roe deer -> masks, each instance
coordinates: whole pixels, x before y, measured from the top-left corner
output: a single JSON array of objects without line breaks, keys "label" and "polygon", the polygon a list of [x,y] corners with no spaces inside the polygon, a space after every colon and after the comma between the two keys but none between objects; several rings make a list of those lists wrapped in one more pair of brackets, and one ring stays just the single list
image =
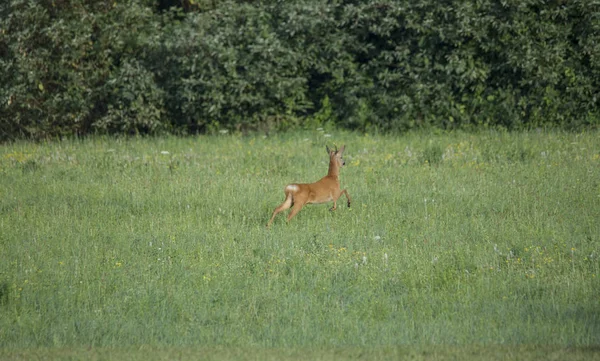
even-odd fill
[{"label": "roe deer", "polygon": [[293,206],[287,218],[288,221],[296,215],[302,208],[306,204],[323,203],[333,201],[333,206],[330,210],[332,211],[337,209],[337,200],[343,194],[346,196],[348,208],[351,204],[351,198],[346,189],[340,191],[339,169],[346,164],[341,157],[345,149],[345,145],[339,149],[331,150],[326,145],[326,149],[330,159],[328,174],[315,183],[306,183],[302,184],[296,183],[287,185],[284,190],[286,197],[284,202],[275,209],[267,225],[269,227],[278,213],[287,209]]}]

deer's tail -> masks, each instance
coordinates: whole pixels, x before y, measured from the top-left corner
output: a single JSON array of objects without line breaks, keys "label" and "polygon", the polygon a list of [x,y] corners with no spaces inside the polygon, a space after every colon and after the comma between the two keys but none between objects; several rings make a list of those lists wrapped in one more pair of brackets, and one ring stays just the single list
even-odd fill
[{"label": "deer's tail", "polygon": [[284,191],[286,195],[286,198],[285,203],[289,203],[290,207],[293,204],[294,200],[294,195],[299,189],[299,187],[295,184],[291,184],[286,186]]}]

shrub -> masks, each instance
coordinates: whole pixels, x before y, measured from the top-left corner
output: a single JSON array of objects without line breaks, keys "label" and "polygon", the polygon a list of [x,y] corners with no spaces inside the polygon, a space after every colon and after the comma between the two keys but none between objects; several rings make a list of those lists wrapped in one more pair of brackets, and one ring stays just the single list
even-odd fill
[{"label": "shrub", "polygon": [[599,125],[598,100],[600,85],[600,25],[596,22],[600,7],[586,1],[538,0],[517,1],[439,2],[431,0],[395,1],[306,0],[287,2],[132,0],[126,3],[79,0],[11,0],[0,3],[0,139],[104,133],[202,132],[217,128],[244,130],[300,126],[326,118],[340,127],[363,130],[373,127],[391,132],[423,127],[448,129],[490,126],[514,129],[550,126],[576,128]]}]

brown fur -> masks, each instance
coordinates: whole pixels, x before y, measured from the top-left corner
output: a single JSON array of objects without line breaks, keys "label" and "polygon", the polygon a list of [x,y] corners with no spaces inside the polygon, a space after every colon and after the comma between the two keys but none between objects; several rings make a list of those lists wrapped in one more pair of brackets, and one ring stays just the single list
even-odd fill
[{"label": "brown fur", "polygon": [[346,189],[340,190],[339,170],[346,163],[341,158],[346,146],[342,146],[339,150],[331,150],[326,148],[330,158],[329,170],[327,175],[314,183],[290,184],[286,186],[284,191],[286,196],[284,202],[275,209],[267,225],[269,227],[278,213],[290,208],[292,209],[287,218],[288,222],[292,218],[307,204],[325,203],[333,200],[332,211],[337,209],[337,201],[342,194],[346,195],[348,208],[350,207],[351,199]]}]

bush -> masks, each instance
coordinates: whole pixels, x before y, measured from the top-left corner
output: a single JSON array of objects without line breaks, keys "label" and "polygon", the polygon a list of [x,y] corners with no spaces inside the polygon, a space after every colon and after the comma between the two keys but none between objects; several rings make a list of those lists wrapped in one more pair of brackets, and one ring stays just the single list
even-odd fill
[{"label": "bush", "polygon": [[8,4],[0,5],[1,31],[7,35],[2,43],[4,72],[0,76],[3,81],[0,90],[4,115],[0,121],[4,131],[2,138],[26,137],[41,138],[51,136],[77,134],[83,135],[97,130],[125,132],[140,131],[147,132],[157,128],[156,123],[164,121],[161,117],[162,97],[160,90],[153,82],[153,74],[146,72],[137,62],[136,58],[143,57],[149,31],[157,32],[155,16],[150,9],[134,2],[126,5],[99,6],[97,2],[74,2],[12,1]]},{"label": "bush", "polygon": [[[178,26],[169,25],[165,34],[162,57],[167,64],[158,72],[167,95],[168,110],[171,119],[177,119],[177,124],[195,131],[205,131],[209,125],[240,129],[256,127],[260,123],[279,116],[303,114],[310,106],[306,99],[307,87],[304,71],[300,63],[302,55],[290,51],[276,34],[270,14],[260,7],[242,4],[238,6],[224,7],[208,13],[189,14]],[[168,23],[173,22],[171,13]]]},{"label": "bush", "polygon": [[581,0],[568,1],[554,0],[447,2],[430,0],[370,1],[366,2],[311,0],[285,2],[132,0],[126,3],[79,0],[12,0],[0,3],[0,140],[22,137],[38,138],[99,132],[108,133],[202,132],[216,128],[244,130],[292,127],[322,121],[323,115],[340,127],[363,130],[373,127],[391,132],[423,127],[448,129],[488,126],[516,129],[546,126],[577,128],[599,125],[597,102],[600,86],[600,28],[597,21],[600,7]]}]

